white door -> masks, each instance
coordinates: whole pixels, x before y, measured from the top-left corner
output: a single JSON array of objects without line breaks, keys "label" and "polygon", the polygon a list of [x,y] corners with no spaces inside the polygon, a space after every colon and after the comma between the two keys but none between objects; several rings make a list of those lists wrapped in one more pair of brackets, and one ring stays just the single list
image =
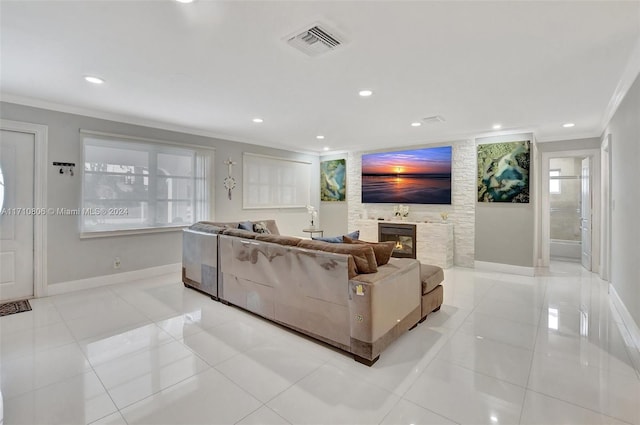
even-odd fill
[{"label": "white door", "polygon": [[33,265],[34,243],[34,223],[33,216],[34,198],[34,159],[35,139],[34,134],[14,131],[0,130],[0,170],[2,187],[0,194],[0,301],[30,297],[34,295],[34,269]]},{"label": "white door", "polygon": [[591,220],[591,202],[590,179],[590,158],[587,157],[582,160],[581,184],[581,236],[582,258],[582,263],[583,267],[590,271],[592,269],[591,246]]}]

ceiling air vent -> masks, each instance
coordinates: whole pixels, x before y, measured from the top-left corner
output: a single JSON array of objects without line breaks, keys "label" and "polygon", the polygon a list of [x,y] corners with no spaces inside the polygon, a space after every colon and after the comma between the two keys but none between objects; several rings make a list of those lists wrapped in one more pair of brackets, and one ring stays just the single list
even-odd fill
[{"label": "ceiling air vent", "polygon": [[431,116],[423,118],[423,122],[426,124],[434,124],[441,123],[445,121],[444,117],[443,117],[439,115],[433,115],[435,116]]},{"label": "ceiling air vent", "polygon": [[342,43],[335,34],[327,30],[326,26],[322,27],[319,25],[313,25],[312,27],[295,34],[286,39],[287,43],[293,47],[310,56],[314,57],[333,50],[342,44]]}]

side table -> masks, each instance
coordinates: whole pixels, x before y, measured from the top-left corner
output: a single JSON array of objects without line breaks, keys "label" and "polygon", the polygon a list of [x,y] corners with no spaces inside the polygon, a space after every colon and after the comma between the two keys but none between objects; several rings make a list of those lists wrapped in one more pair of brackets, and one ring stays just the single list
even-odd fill
[{"label": "side table", "polygon": [[308,228],[301,230],[306,233],[309,233],[309,237],[312,238],[314,233],[319,233],[321,238],[322,236],[323,238],[323,230],[321,229],[311,228]]}]

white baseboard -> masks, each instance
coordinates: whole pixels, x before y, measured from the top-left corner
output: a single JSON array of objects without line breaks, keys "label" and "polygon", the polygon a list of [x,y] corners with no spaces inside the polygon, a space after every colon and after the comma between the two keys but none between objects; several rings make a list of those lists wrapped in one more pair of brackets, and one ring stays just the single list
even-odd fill
[{"label": "white baseboard", "polygon": [[489,271],[499,272],[519,275],[530,276],[534,276],[535,268],[531,267],[520,266],[498,263],[487,262],[481,261],[475,261],[474,264],[475,269]]},{"label": "white baseboard", "polygon": [[612,284],[609,284],[609,296],[629,334],[632,340],[635,345],[635,349],[640,352],[640,328],[629,312]]},{"label": "white baseboard", "polygon": [[48,285],[47,295],[50,296],[62,294],[79,290],[94,288],[131,281],[154,277],[166,274],[181,272],[182,263],[171,264],[132,271],[83,279],[52,284]]}]

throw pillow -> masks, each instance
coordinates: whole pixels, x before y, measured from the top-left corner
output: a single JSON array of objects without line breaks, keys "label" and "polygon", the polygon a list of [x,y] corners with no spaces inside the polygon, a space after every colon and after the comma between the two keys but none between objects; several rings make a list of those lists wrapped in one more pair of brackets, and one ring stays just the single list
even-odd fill
[{"label": "throw pillow", "polygon": [[335,236],[331,237],[312,237],[312,240],[314,240],[332,243],[343,243],[343,237],[341,236]]},{"label": "throw pillow", "polygon": [[253,231],[257,233],[266,234],[271,234],[271,233],[264,222],[260,222],[253,224]]},{"label": "throw pillow", "polygon": [[246,221],[244,222],[240,222],[238,225],[238,229],[246,230],[249,231],[253,232],[254,230],[253,223],[250,221]]},{"label": "throw pillow", "polygon": [[381,266],[388,263],[395,247],[395,242],[391,241],[382,242],[378,243],[361,241],[356,239],[349,238],[348,236],[344,236],[343,239],[344,243],[359,244],[363,244],[370,245],[373,249],[375,255],[377,266]]},{"label": "throw pillow", "polygon": [[356,230],[352,232],[344,236],[346,236],[352,239],[356,240],[360,239],[359,238],[360,233],[359,230]]},{"label": "throw pillow", "polygon": [[[363,245],[336,243],[327,243],[322,241],[302,240],[298,243],[298,247],[303,248],[335,253],[350,254],[355,263],[355,268],[357,273],[373,273],[377,272],[377,266],[375,256],[372,247]],[[350,278],[353,276],[350,270]]]}]

